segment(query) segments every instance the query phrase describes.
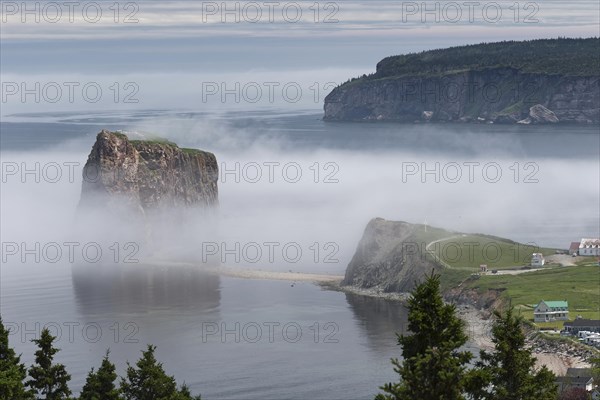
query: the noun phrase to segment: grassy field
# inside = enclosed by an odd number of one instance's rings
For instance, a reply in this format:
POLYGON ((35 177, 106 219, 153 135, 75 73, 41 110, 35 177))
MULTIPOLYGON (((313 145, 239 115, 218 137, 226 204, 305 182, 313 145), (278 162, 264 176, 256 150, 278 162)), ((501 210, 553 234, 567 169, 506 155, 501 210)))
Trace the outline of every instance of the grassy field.
MULTIPOLYGON (((570 319, 575 319, 578 315, 592 319, 600 319, 600 267, 596 258, 577 261, 577 266, 561 267, 557 265, 547 266, 542 270, 512 275, 500 275, 490 274, 478 276, 480 264, 487 264, 488 270, 519 269, 530 264, 532 253, 539 252, 546 256, 556 253, 554 248, 541 248, 533 244, 524 244, 493 236, 481 234, 466 234, 430 227, 419 225, 412 239, 418 242, 428 258, 446 266, 441 272, 442 289, 447 290, 458 287, 475 289, 481 293, 491 290, 501 290, 503 298, 510 303, 527 319, 533 321, 533 306, 541 300, 568 300, 570 319)), ((563 321, 535 324, 541 328, 563 329, 563 321)))
MULTIPOLYGON (((524 317, 533 320, 533 305, 542 300, 567 300, 569 304, 570 319, 574 319, 577 315, 581 315, 585 318, 600 319, 600 268, 597 264, 569 267, 562 267, 516 275, 504 275, 498 276, 490 275, 482 276, 478 279, 465 281, 465 286, 476 289, 481 292, 492 289, 504 289, 503 296, 511 301, 512 305, 521 312, 524 317)), ((551 327, 562 328, 563 322, 556 322, 537 324, 543 328, 551 327)))
POLYGON ((478 273, 480 264, 487 264, 488 270, 521 267, 530 265, 532 253, 540 252, 545 255, 555 254, 555 249, 541 248, 534 244, 524 244, 501 238, 486 235, 470 234, 457 236, 432 244, 429 249, 450 267, 456 269, 468 270, 473 273, 478 273))
POLYGON ((460 286, 468 279, 472 276, 471 272, 463 270, 445 268, 441 272, 441 287, 443 291, 446 291, 460 286))

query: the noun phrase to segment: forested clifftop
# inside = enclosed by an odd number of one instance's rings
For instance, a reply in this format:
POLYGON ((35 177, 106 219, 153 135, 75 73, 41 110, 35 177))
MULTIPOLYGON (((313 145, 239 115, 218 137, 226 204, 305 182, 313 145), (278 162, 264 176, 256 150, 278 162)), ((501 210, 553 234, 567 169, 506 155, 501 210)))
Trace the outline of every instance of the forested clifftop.
POLYGON ((350 80, 333 90, 325 99, 325 120, 360 121, 380 120, 406 122, 439 121, 513 123, 600 123, 600 65, 599 60, 600 38, 583 39, 548 39, 518 42, 505 42, 473 45, 388 57, 379 62, 374 74, 350 80))

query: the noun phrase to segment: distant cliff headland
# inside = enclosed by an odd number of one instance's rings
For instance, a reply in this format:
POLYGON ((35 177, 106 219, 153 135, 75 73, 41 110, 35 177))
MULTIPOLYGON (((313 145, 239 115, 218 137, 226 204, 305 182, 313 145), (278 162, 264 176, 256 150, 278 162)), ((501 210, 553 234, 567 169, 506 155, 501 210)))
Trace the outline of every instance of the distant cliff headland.
POLYGON ((600 123, 600 38, 574 39, 559 38, 524 41, 510 41, 463 46, 388 57, 377 63, 376 73, 352 79, 337 87, 325 98, 324 119, 330 121, 464 122, 537 124, 542 123, 600 123))
POLYGON ((522 305, 521 312, 529 318, 533 318, 533 305, 541 300, 560 292, 561 299, 567 299, 573 308, 590 318, 597 318, 600 307, 600 299, 597 295, 597 281, 588 279, 591 274, 598 274, 598 261, 596 257, 571 257, 566 249, 540 247, 532 242, 526 244, 487 234, 458 232, 420 224, 374 218, 367 225, 355 253, 346 270, 340 289, 349 292, 379 297, 402 298, 413 289, 416 281, 422 281, 431 270, 440 274, 444 296, 449 300, 475 305, 478 309, 495 307, 496 302, 511 302, 515 305, 522 305), (540 265, 539 260, 540 253, 545 262, 540 265))
POLYGON ((177 144, 163 139, 139 140, 131 140, 125 134, 103 130, 97 136, 84 168, 80 206, 90 206, 94 208, 135 210, 144 215, 152 209, 200 206, 204 207, 216 205, 218 201, 218 167, 215 154, 195 149, 180 148, 177 144))
POLYGON ((494 269, 498 274, 530 271, 522 267, 530 267, 532 253, 554 254, 555 249, 541 248, 535 245, 518 243, 511 240, 480 233, 476 234, 458 232, 421 224, 413 224, 402 221, 391 221, 380 218, 373 218, 367 225, 353 257, 347 268, 342 285, 363 289, 372 289, 385 293, 406 293, 413 289, 415 281, 423 279, 425 275, 434 270, 442 274, 445 289, 452 290, 462 281, 470 279, 473 274, 480 274, 480 265, 486 265, 490 272, 494 269))
POLYGON ((416 225, 405 222, 388 221, 380 218, 375 218, 368 223, 354 255, 347 268, 342 285, 353 286, 361 288, 378 288, 385 292, 409 292, 416 281, 421 279, 433 269, 439 268, 434 259, 425 257, 419 250, 418 246, 423 240, 423 226, 416 225))

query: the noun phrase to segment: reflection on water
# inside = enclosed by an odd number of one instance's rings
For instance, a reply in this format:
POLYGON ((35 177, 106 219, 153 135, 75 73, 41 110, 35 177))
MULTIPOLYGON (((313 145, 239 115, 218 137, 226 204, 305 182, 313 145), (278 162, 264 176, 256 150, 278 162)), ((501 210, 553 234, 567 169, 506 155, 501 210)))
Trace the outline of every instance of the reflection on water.
POLYGON ((286 281, 250 280, 210 275, 200 270, 184 267, 127 266, 126 268, 32 265, 3 265, 0 293, 3 319, 22 329, 9 338, 27 366, 33 362, 34 345, 29 341, 49 322, 63 331, 55 344, 61 349, 56 360, 65 364, 72 376, 71 387, 78 394, 90 368, 95 367, 109 347, 119 375, 124 373, 127 361, 136 362, 147 343, 157 345, 157 356, 169 374, 190 385, 193 391, 211 399, 308 399, 321 399, 326 392, 329 398, 374 398, 378 386, 396 378, 388 358, 401 355, 394 334, 401 329, 405 319, 402 306, 398 303, 328 291, 307 282, 299 282, 293 285, 286 281), (256 326, 263 330, 257 337, 256 326))
POLYGON ((390 345, 397 343, 396 333, 401 334, 406 332, 407 320, 407 310, 401 302, 388 300, 382 298, 378 298, 346 293, 346 300, 354 313, 359 326, 363 329, 367 339, 369 348, 374 352, 383 353, 390 357, 395 357, 400 355, 400 348, 398 348, 398 354, 389 354, 390 345))
POLYGON ((206 273, 197 268, 179 266, 163 267, 140 265, 122 267, 103 267, 91 269, 87 266, 74 266, 72 273, 73 290, 79 311, 83 315, 94 315, 114 311, 125 314, 139 313, 145 310, 168 310, 175 308, 180 313, 186 314, 197 313, 208 315, 218 312, 221 298, 220 287, 220 279, 218 275, 206 273))

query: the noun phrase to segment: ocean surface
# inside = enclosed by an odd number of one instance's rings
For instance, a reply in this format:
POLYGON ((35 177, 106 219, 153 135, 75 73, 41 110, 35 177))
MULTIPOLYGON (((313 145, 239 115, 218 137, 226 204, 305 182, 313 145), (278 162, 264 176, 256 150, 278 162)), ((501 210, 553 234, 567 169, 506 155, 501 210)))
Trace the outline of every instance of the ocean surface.
MULTIPOLYGON (((293 243, 303 251, 303 256, 293 260, 277 252, 275 259, 227 256, 224 263, 246 268, 342 275, 370 218, 376 217, 428 224, 462 232, 481 232, 548 247, 567 248, 571 241, 599 236, 599 163, 600 135, 596 126, 402 125, 398 124, 325 123, 315 110, 293 113, 278 110, 216 114, 166 110, 150 110, 136 112, 66 113, 4 116, 0 126, 2 169, 1 213, 3 254, 0 275, 0 310, 4 323, 14 330, 9 340, 29 366, 33 359, 34 346, 31 342, 45 325, 57 336, 58 360, 66 365, 72 376, 71 388, 78 393, 90 368, 97 366, 108 348, 121 376, 128 361, 134 364, 147 344, 154 344, 166 371, 207 399, 371 399, 382 384, 397 378, 388 359, 400 356, 395 336, 406 324, 405 309, 395 302, 329 291, 311 283, 242 279, 205 274, 202 270, 155 259, 151 266, 141 262, 110 266, 65 256, 65 241, 85 240, 70 231, 81 189, 81 168, 100 129, 121 130, 130 135, 163 136, 183 146, 213 151, 220 163, 219 208, 208 229, 194 231, 178 243, 189 258, 201 254, 207 236, 224 246, 277 241, 281 245, 293 243), (281 167, 292 164, 303 178, 278 170, 270 177, 264 163, 281 167), (54 243, 64 251, 60 257, 53 254, 54 243), (61 175, 53 175, 57 164, 61 175)), ((97 227, 91 223, 85 233, 93 235, 97 227)), ((115 237, 124 227, 114 226, 115 237)))

